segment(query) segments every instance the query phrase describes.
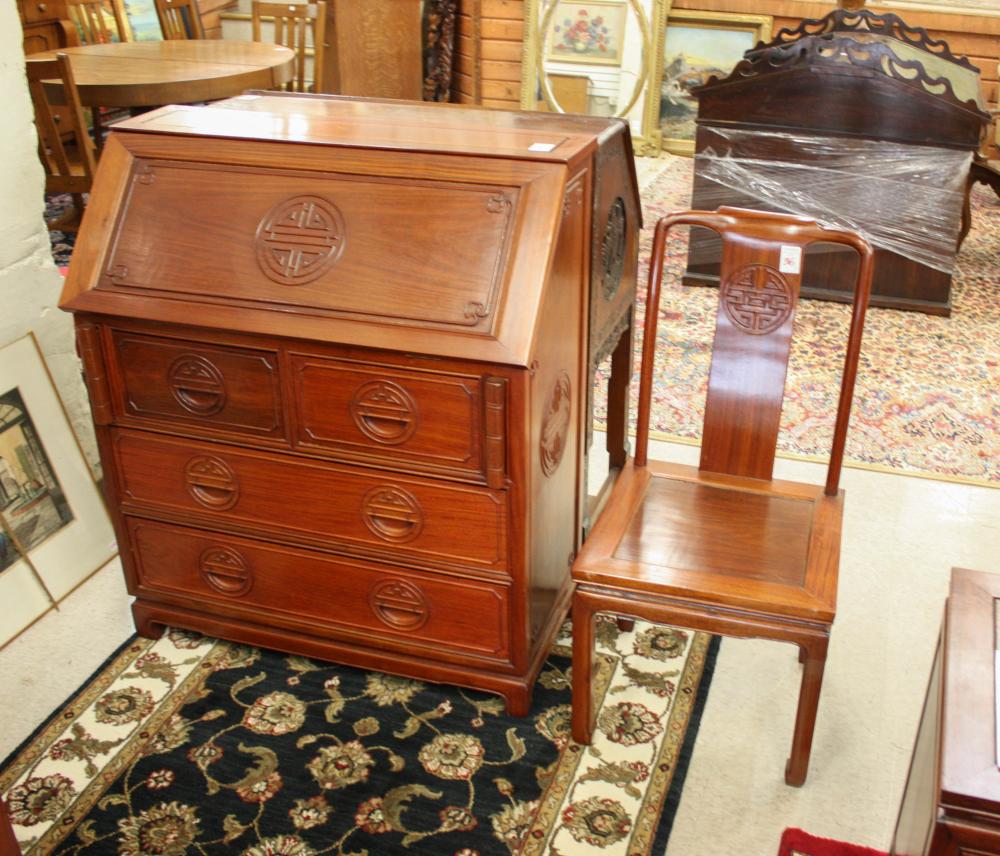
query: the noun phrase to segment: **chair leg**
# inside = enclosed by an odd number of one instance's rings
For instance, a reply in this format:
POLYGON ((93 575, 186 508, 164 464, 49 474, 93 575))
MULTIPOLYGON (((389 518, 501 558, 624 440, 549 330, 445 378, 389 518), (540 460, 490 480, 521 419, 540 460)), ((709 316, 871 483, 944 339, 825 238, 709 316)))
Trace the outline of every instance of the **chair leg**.
POLYGON ((788 785, 797 787, 804 784, 807 774, 818 705, 822 683, 827 649, 827 639, 823 639, 800 644, 800 660, 804 665, 792 746, 791 755, 786 765, 785 780, 788 785))
POLYGON ((587 745, 591 743, 595 715, 592 692, 592 663, 594 643, 594 609, 579 596, 574 595, 572 606, 572 624, 573 628, 572 649, 572 737, 578 744, 587 745))
POLYGON ((606 448, 609 454, 609 465, 613 468, 623 468, 628 457, 628 441, 627 428, 629 405, 629 391, 632 373, 632 333, 630 320, 629 326, 622 334, 611 356, 611 367, 608 391, 606 448))

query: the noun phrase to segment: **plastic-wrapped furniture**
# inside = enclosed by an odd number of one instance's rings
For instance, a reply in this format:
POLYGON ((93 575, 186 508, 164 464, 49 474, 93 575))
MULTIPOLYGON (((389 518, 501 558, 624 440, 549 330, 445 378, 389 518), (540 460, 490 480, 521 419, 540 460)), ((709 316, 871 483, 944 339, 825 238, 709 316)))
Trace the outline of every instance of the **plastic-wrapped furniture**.
MULTIPOLYGON (((798 214, 862 233, 877 248, 871 305, 949 315, 951 281, 971 160, 989 116, 985 111, 978 70, 967 59, 953 55, 945 43, 889 14, 839 9, 819 20, 809 20, 750 51, 726 79, 714 79, 693 91, 699 102, 692 208, 707 209, 731 205, 798 214)), ((802 296, 849 301, 855 257, 839 248, 814 247, 805 262, 802 296)), ((685 283, 717 284, 720 247, 715 237, 693 233, 685 283)))
POLYGON ((843 494, 838 485, 874 257, 870 245, 854 232, 825 229, 810 219, 721 207, 717 212, 686 211, 661 218, 655 233, 647 296, 635 458, 627 463, 573 567, 573 737, 580 743, 590 743, 594 716, 591 684, 595 613, 601 612, 738 637, 761 637, 798 644, 804 669, 791 755, 786 770, 786 783, 799 786, 806 777, 830 629, 835 613, 843 494), (722 276, 699 467, 689 467, 646 460, 660 285, 667 232, 676 225, 698 225, 716 231, 723 245, 722 276), (799 295, 803 249, 816 241, 845 245, 860 261, 826 487, 771 479, 795 311, 799 295))

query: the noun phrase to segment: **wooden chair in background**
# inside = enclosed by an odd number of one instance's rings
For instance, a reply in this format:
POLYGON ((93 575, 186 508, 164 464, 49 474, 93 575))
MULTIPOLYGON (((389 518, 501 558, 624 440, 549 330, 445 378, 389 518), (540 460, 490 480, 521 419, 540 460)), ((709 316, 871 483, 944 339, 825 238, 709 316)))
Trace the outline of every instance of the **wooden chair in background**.
POLYGON ((155 7, 164 40, 204 39, 205 37, 197 0, 155 0, 155 7))
POLYGON ((320 92, 324 64, 325 42, 326 5, 323 0, 313 3, 281 3, 253 0, 252 11, 252 37, 254 41, 262 41, 262 19, 273 19, 274 33, 274 42, 292 49, 296 55, 296 68, 292 80, 284 86, 288 91, 305 92, 320 92), (308 82, 305 75, 306 59, 311 53, 312 59, 312 80, 308 82))
POLYGON ((70 18, 78 29, 83 44, 89 45, 107 43, 114 41, 124 42, 128 40, 128 32, 123 12, 118 3, 113 0, 108 5, 102 0, 65 0, 70 18), (109 17, 114 23, 114 29, 109 27, 109 17))
POLYGON ((804 669, 791 754, 785 774, 787 784, 802 785, 806 776, 830 630, 835 613, 843 495, 838 486, 873 264, 871 245, 853 232, 826 229, 805 218, 720 207, 717 212, 687 211, 661 218, 655 231, 647 295, 635 458, 627 462, 602 513, 573 564, 573 736, 578 743, 589 744, 594 724, 591 677, 595 613, 602 612, 736 637, 761 637, 798 644, 804 669), (843 243, 861 255, 826 487, 771 480, 804 247, 812 242, 843 243), (705 413, 700 463, 698 468, 646 461, 660 288, 667 232, 676 225, 699 225, 719 232, 723 247, 720 296, 705 413))
POLYGON ((31 60, 26 63, 29 90, 33 105, 39 141, 39 153, 46 175, 45 189, 46 193, 68 193, 73 195, 74 210, 58 220, 48 223, 49 229, 76 231, 84 207, 83 194, 90 191, 96 166, 95 148, 87 129, 73 76, 69 58, 65 53, 59 53, 54 60, 31 60), (60 83, 61 89, 59 98, 50 98, 50 91, 45 84, 60 83))

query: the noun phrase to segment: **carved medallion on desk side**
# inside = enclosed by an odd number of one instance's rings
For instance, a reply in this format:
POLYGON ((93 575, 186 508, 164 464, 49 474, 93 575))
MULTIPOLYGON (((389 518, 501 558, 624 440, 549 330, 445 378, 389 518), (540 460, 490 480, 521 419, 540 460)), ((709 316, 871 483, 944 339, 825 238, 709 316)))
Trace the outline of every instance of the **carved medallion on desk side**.
POLYGON ((545 476, 552 476, 560 465, 566 446, 570 424, 572 391, 570 378, 565 371, 561 371, 556 379, 548 399, 541 429, 540 448, 541 467, 545 476))

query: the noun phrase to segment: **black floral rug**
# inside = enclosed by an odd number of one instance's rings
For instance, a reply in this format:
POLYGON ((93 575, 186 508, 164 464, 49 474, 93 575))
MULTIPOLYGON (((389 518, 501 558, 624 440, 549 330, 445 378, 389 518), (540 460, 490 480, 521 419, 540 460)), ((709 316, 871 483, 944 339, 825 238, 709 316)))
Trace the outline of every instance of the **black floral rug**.
POLYGON ((171 631, 161 640, 132 639, 81 691, 3 765, 0 782, 23 852, 144 856, 229 853, 257 856, 420 854, 471 856, 624 852, 648 855, 665 847, 714 662, 714 645, 709 636, 639 623, 629 632, 603 621, 599 623, 598 690, 604 699, 593 747, 580 747, 571 741, 568 627, 542 670, 529 717, 508 718, 501 698, 485 693, 394 677, 171 631))
MULTIPOLYGON (((75 244, 76 232, 64 232, 57 230, 50 230, 49 234, 53 258, 57 267, 67 268, 75 244)), ((45 218, 47 222, 57 218, 66 212, 72 204, 72 197, 68 194, 46 194, 45 218)))

